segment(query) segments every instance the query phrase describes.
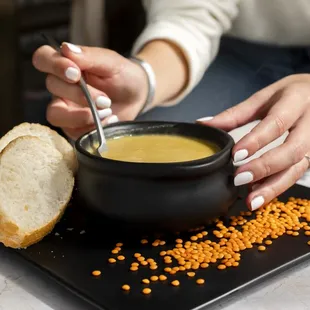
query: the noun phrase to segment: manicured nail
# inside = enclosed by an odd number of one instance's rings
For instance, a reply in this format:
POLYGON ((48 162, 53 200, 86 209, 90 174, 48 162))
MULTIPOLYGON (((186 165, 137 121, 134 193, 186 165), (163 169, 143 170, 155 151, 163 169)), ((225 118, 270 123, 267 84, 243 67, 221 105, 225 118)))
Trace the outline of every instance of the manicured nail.
POLYGON ((107 109, 98 110, 99 118, 102 120, 106 118, 107 117, 112 115, 112 110, 109 108, 105 108, 107 109))
POLYGON ((196 120, 199 122, 203 122, 212 120, 214 117, 212 116, 208 116, 210 117, 204 117, 196 120))
POLYGON ((239 174, 234 178, 234 185, 236 186, 240 186, 246 184, 247 184, 253 181, 254 177, 252 173, 247 171, 239 174))
POLYGON ((249 153, 248 152, 246 149, 242 149, 242 150, 237 151, 234 156, 234 162, 236 163, 241 161, 247 158, 249 153))
POLYGON ((73 44, 65 42, 66 43, 62 43, 64 44, 69 48, 71 52, 79 54, 82 53, 82 52, 81 48, 73 44))
POLYGON ((119 121, 118 117, 116 115, 112 115, 107 121, 108 125, 109 124, 115 123, 119 121))
POLYGON ((258 209, 259 208, 264 205, 265 201, 263 196, 258 196, 254 198, 251 202, 251 210, 254 211, 258 209))
POLYGON ((96 100, 96 104, 99 109, 110 108, 111 104, 111 100, 107 97, 103 96, 98 96, 96 100))
POLYGON ((65 72, 66 77, 70 80, 75 81, 77 81, 79 77, 79 70, 75 68, 71 67, 69 67, 65 72))

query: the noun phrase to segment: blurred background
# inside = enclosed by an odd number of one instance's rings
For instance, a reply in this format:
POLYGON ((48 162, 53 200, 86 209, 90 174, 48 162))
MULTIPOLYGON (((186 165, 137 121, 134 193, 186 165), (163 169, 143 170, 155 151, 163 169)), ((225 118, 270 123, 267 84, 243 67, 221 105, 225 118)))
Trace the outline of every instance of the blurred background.
MULTIPOLYGON (((24 121, 46 124, 45 113, 46 107, 51 98, 45 87, 45 75, 36 71, 33 67, 31 61, 33 52, 40 46, 46 43, 39 33, 45 32, 53 36, 60 42, 67 41, 79 44, 83 42, 74 42, 72 24, 79 25, 80 30, 84 27, 83 18, 79 18, 79 14, 74 14, 74 8, 78 2, 88 3, 86 0, 0 0, 0 132, 1 136, 14 126, 24 121)), ((130 51, 132 43, 142 30, 145 22, 145 15, 140 0, 87 0, 92 2, 97 1, 102 8, 102 17, 103 45, 125 55, 130 51)), ((83 3, 79 3, 79 9, 84 8, 83 3)))

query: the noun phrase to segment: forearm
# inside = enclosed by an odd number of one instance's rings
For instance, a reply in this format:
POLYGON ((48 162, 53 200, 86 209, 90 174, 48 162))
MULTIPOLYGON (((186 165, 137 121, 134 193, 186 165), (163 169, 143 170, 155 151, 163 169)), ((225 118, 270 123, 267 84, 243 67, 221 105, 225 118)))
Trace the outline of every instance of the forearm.
POLYGON ((149 42, 137 53, 137 57, 147 62, 152 66, 156 79, 156 86, 154 99, 150 108, 161 105, 161 103, 171 100, 179 95, 186 86, 188 82, 188 73, 189 71, 188 64, 182 51, 175 45, 169 41, 161 40, 155 40, 150 42, 149 42))
POLYGON ((237 7, 239 0, 161 0, 143 0, 144 5, 147 15, 147 25, 135 42, 132 51, 134 55, 139 56, 147 61, 152 65, 156 75, 158 85, 154 105, 163 105, 167 106, 176 104, 182 100, 198 84, 206 70, 216 56, 218 49, 221 36, 230 29, 233 20, 237 14, 237 7))

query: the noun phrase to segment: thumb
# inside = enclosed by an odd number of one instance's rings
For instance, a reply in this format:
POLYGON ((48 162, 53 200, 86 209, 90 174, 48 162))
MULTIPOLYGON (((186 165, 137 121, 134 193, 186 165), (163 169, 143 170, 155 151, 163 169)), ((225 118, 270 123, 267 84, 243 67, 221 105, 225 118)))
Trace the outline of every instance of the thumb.
POLYGON ((228 131, 235 129, 257 119, 261 118, 264 113, 266 113, 266 105, 268 101, 272 95, 270 89, 266 88, 256 93, 246 100, 222 112, 214 117, 204 117, 197 120, 197 122, 203 124, 223 129, 223 130, 228 131))
POLYGON ((88 71, 88 72, 99 76, 108 78, 116 74, 121 70, 124 58, 122 56, 111 50, 102 48, 94 47, 80 46, 65 42, 61 46, 62 52, 64 56, 70 59, 83 71, 88 71))

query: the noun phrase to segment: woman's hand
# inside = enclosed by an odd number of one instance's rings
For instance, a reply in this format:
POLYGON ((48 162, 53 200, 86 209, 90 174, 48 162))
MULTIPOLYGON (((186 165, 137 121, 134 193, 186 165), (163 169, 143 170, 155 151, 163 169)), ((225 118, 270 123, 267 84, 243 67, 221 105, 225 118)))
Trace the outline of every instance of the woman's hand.
POLYGON ((147 81, 146 74, 140 66, 125 58, 113 51, 101 48, 78 46, 69 43, 65 43, 61 46, 64 57, 48 46, 42 46, 34 53, 33 60, 33 65, 40 71, 47 73, 46 84, 47 87, 54 97, 53 101, 49 104, 47 111, 47 119, 54 126, 61 127, 66 134, 71 138, 75 139, 93 128, 93 121, 91 113, 86 100, 78 84, 82 71, 93 99, 96 103, 98 108, 100 117, 104 123, 109 123, 121 120, 132 120, 137 116, 142 108, 147 96, 147 81), (111 111, 111 102, 113 103, 111 111))
POLYGON ((237 169, 234 181, 236 186, 251 183, 252 190, 247 199, 247 204, 252 211, 269 202, 298 181, 309 167, 309 161, 305 156, 310 154, 310 74, 300 74, 287 77, 261 90, 242 103, 221 113, 213 118, 203 118, 197 121, 229 131, 257 119, 262 120, 254 129, 237 143, 233 149, 233 156, 235 163, 244 160, 289 130, 289 134, 283 144, 267 152, 260 157, 245 164, 237 169))

